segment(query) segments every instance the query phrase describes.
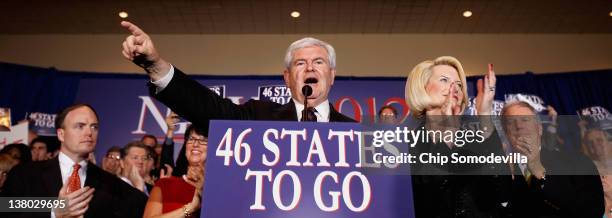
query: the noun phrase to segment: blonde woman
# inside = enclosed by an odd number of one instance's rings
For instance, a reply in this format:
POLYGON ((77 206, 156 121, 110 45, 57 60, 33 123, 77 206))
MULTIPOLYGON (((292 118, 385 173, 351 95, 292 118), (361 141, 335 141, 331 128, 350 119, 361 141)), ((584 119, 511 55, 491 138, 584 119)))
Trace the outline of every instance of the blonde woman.
MULTIPOLYGON (((443 56, 432 60, 427 60, 422 62, 415 66, 408 76, 406 84, 406 100, 410 107, 410 111, 412 115, 418 118, 428 115, 461 115, 467 106, 468 103, 466 75, 461 63, 456 58, 449 56, 443 56)), ((478 115, 490 115, 495 94, 495 89, 496 79, 492 64, 489 64, 489 68, 488 72, 483 79, 478 79, 477 111, 478 115)))
MULTIPOLYGON (((452 174, 478 174, 473 171, 460 171, 462 170, 481 169, 479 165, 450 165, 419 164, 412 165, 414 202, 416 217, 496 217, 501 206, 500 197, 496 191, 503 183, 497 180, 501 177, 485 176, 460 176, 452 174)), ((416 65, 408 76, 406 84, 406 100, 410 108, 410 112, 426 130, 456 131, 460 129, 460 120, 458 115, 462 115, 468 103, 466 76, 461 63, 455 57, 443 56, 432 60, 426 60, 416 65)), ((495 129, 490 117, 495 93, 496 80, 492 65, 489 65, 489 69, 484 78, 478 81, 477 112, 481 124, 479 129, 485 130, 483 135, 485 139, 483 143, 469 143, 462 146, 458 146, 452 142, 442 141, 433 137, 428 142, 422 142, 412 149, 411 153, 418 154, 428 153, 436 155, 449 156, 453 153, 457 153, 461 155, 472 155, 489 149, 501 153, 501 144, 498 137, 492 137, 495 129)))

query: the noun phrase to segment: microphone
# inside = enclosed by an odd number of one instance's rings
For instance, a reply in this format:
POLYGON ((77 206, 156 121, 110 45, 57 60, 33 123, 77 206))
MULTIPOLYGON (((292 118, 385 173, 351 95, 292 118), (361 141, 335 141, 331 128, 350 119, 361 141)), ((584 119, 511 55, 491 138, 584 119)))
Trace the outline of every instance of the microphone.
POLYGON ((302 95, 303 93, 304 97, 307 97, 311 95, 312 94, 312 90, 311 86, 307 85, 304 85, 302 89, 302 95))
POLYGON ((307 85, 304 85, 302 88, 302 93, 304 96, 304 103, 303 101, 304 106, 304 110, 302 112, 302 120, 304 120, 307 116, 307 107, 308 109, 307 101, 307 97, 308 97, 312 94, 312 90, 311 86, 307 85))

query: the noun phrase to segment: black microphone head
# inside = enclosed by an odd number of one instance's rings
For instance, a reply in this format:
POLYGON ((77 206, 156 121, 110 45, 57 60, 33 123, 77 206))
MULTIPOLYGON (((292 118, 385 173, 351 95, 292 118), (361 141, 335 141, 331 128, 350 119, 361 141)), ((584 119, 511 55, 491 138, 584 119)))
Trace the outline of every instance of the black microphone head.
POLYGON ((311 86, 307 85, 304 85, 302 88, 302 94, 306 97, 310 96, 312 94, 312 90, 311 86))

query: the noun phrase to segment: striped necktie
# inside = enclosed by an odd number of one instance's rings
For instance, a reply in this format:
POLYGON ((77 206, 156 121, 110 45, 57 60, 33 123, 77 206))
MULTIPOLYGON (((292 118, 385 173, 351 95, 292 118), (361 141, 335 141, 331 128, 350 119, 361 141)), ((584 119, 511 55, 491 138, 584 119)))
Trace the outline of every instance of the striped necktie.
POLYGON ((309 108, 303 109, 305 110, 305 114, 303 113, 302 121, 313 122, 317 122, 317 118, 315 114, 316 111, 317 110, 312 107, 307 107, 309 108))

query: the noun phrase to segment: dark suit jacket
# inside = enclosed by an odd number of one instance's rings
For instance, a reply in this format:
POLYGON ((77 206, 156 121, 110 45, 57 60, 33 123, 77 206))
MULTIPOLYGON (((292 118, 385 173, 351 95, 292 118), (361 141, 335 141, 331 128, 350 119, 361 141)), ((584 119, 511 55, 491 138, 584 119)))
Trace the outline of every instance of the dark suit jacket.
POLYGON ((546 170, 545 180, 530 179, 529 185, 521 173, 520 169, 515 164, 515 176, 512 181, 511 198, 508 207, 510 210, 509 217, 562 217, 601 218, 604 212, 604 203, 603 191, 600 178, 594 165, 589 159, 577 153, 573 154, 547 150, 543 148, 541 152, 541 161, 546 170))
MULTIPOLYGON (((162 146, 162 150, 160 160, 160 168, 159 170, 163 169, 166 170, 165 167, 166 164, 169 165, 174 168, 175 167, 174 152, 174 143, 173 139, 166 136, 166 138, 165 138, 162 146)), ((159 175, 159 171, 155 173, 157 173, 157 175, 159 175)))
MULTIPOLYGON (((504 196, 505 190, 509 183, 509 178, 500 175, 507 175, 508 165, 504 164, 469 164, 461 163, 455 164, 449 163, 443 166, 432 164, 425 164, 419 162, 411 164, 413 195, 414 199, 413 203, 416 217, 435 218, 460 217, 481 218, 502 217, 501 203, 507 202, 504 196)), ((456 153, 460 156, 481 155, 488 155, 492 153, 502 156, 503 152, 497 132, 493 132, 490 137, 483 142, 466 143, 463 147, 455 147, 451 149, 444 143, 420 143, 410 150, 411 154, 417 156, 424 153, 429 153, 447 157, 450 161, 452 153, 456 153)))
MULTIPOLYGON (((274 120, 297 121, 297 116, 293 101, 283 105, 276 103, 267 101, 251 100, 241 105, 237 105, 228 100, 217 95, 206 87, 191 79, 177 68, 173 68, 175 69, 174 75, 170 83, 159 93, 155 93, 155 86, 150 84, 150 91, 151 95, 169 107, 179 115, 195 124, 200 126, 208 132, 209 121, 214 119, 221 120, 274 120)), ((330 105, 330 122, 354 122, 356 121, 341 114, 330 105)))
POLYGON ((147 194, 150 194, 152 190, 154 187, 154 185, 151 185, 147 183, 145 183, 147 194))
MULTIPOLYGON (((85 186, 93 187, 95 190, 87 211, 84 217, 142 217, 147 199, 145 194, 132 187, 115 176, 106 172, 90 162, 87 167, 87 176, 85 182, 85 186)), ((50 160, 38 162, 31 162, 19 165, 11 170, 5 183, 3 195, 6 197, 57 197, 62 185, 60 167, 58 157, 50 160)), ((49 217, 51 213, 42 213, 27 213, 1 214, 11 217, 49 217)))

